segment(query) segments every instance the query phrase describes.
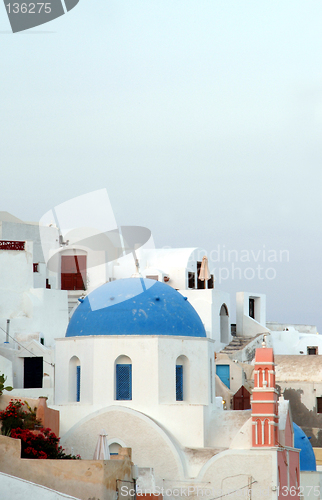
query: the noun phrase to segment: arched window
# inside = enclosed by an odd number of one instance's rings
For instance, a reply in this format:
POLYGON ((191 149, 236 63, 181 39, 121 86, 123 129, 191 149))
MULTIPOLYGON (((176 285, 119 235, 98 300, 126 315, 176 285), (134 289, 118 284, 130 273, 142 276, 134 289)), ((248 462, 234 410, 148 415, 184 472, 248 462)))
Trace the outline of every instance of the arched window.
POLYGON ((260 419, 256 419, 255 428, 255 440, 256 444, 259 444, 260 437, 261 431, 261 423, 260 419))
POLYGON ((130 358, 123 355, 118 357, 115 363, 115 400, 132 400, 132 362, 130 358))
POLYGON ((261 368, 258 369, 257 378, 257 387, 262 387, 262 381, 263 373, 261 368))
POLYGON ((119 443, 114 442, 109 445, 109 451, 110 455, 117 455, 119 454, 119 450, 120 446, 119 443))
POLYGON ((265 385, 269 387, 270 387, 270 377, 269 372, 267 368, 265 368, 264 373, 264 379, 266 382, 267 383, 262 385, 266 386, 265 385))
POLYGON ((295 471, 295 484, 297 490, 299 486, 299 479, 298 468, 296 468, 295 471))
POLYGON ((176 401, 185 401, 189 399, 189 361, 187 357, 182 355, 177 358, 176 363, 176 401))
POLYGON ((222 304, 220 311, 220 342, 228 344, 229 340, 229 318, 228 309, 226 305, 227 304, 222 304))
POLYGON ((270 431, 271 431, 269 423, 269 419, 266 419, 264 420, 263 431, 264 432, 262 444, 271 444, 271 438, 270 431))
POLYGON ((74 356, 70 359, 69 366, 69 402, 80 402, 81 394, 81 366, 79 358, 74 356))
POLYGON ((127 448, 127 446, 121 439, 117 438, 114 438, 110 440, 109 439, 108 443, 110 455, 118 455, 119 453, 119 449, 122 448, 127 448))

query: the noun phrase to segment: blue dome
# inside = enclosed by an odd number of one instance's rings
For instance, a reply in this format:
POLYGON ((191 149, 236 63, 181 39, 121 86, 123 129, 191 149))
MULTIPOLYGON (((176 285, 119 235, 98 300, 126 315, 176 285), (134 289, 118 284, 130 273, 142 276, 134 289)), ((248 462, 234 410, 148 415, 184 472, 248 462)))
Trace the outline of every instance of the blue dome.
POLYGON ((316 461, 314 452, 311 444, 309 439, 303 431, 297 424, 293 423, 294 433, 294 447, 301 450, 300 453, 300 471, 316 471, 316 461))
POLYGON ((129 278, 106 283, 89 294, 78 306, 71 319, 66 333, 66 337, 97 335, 166 335, 196 337, 206 337, 206 333, 200 318, 195 310, 187 300, 178 292, 168 285, 153 280, 140 278, 129 278))

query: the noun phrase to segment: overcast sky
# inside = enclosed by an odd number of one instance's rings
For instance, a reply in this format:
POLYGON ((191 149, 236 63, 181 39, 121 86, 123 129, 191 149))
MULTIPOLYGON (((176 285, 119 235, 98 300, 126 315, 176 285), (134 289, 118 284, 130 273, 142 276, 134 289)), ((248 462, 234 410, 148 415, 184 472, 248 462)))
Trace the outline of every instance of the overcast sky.
POLYGON ((106 187, 119 225, 143 225, 152 230, 157 247, 200 246, 213 253, 217 287, 232 293, 240 290, 267 293, 267 318, 272 321, 316 324, 322 333, 321 304, 321 277, 322 75, 322 0, 80 0, 79 5, 61 18, 28 32, 12 34, 4 5, 0 5, 1 199, 0 208, 24 220, 39 220, 46 211, 68 199, 106 187), (235 263, 242 270, 233 276, 232 261, 246 255, 248 250, 250 261, 235 263), (230 262, 224 261, 223 250, 236 250, 230 262), (268 250, 276 252, 276 261, 267 262, 268 250))

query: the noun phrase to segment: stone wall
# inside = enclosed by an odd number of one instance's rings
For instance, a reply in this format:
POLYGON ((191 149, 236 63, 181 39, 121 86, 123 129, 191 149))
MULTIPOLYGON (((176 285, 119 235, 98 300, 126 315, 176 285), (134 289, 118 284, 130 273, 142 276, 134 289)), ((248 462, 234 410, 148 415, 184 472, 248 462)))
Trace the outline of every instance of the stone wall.
POLYGON ((21 441, 4 436, 0 436, 0 472, 2 472, 31 482, 83 500, 90 500, 94 498, 101 500, 115 500, 119 481, 132 481, 132 465, 130 457, 130 453, 123 454, 123 460, 110 460, 106 461, 86 460, 52 460, 20 459, 21 447, 21 441))

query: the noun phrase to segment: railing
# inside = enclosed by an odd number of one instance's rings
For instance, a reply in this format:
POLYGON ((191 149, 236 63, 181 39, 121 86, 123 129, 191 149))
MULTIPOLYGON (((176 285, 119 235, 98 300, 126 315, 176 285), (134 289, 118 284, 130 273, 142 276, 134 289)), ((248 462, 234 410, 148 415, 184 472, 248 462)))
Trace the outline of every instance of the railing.
POLYGON ((0 240, 0 250, 13 250, 24 251, 25 249, 25 242, 23 241, 6 241, 0 240))

